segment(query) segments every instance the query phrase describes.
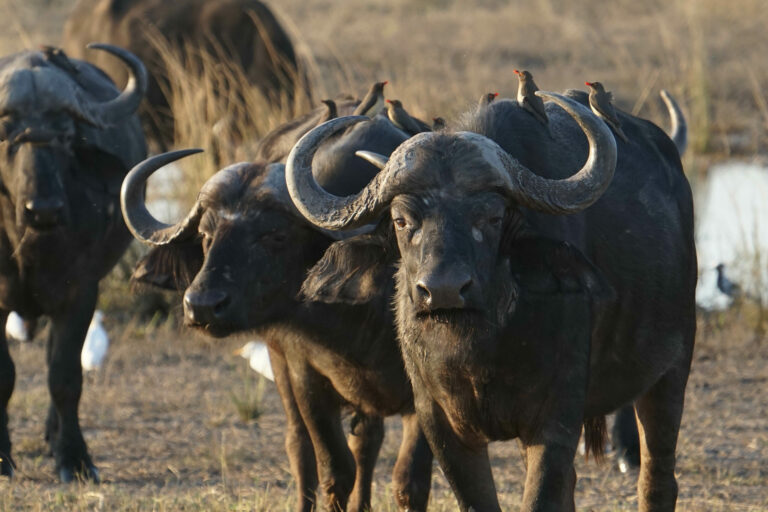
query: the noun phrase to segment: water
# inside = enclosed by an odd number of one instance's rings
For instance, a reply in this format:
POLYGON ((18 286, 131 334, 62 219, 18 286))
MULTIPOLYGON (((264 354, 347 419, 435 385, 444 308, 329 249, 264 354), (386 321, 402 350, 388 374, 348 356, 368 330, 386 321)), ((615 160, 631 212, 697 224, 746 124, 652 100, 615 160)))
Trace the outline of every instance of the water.
MULTIPOLYGON (((181 202, 178 198, 177 189, 184 179, 184 171, 177 165, 172 163, 156 171, 149 179, 147 185, 147 208, 158 220, 168 223, 175 223, 181 220, 186 213, 182 207, 181 202)), ((195 197, 190 197, 190 203, 195 197)), ((194 190, 189 193, 195 194, 194 190)))
POLYGON ((768 168, 758 163, 728 162, 711 167, 707 179, 696 193, 696 239, 699 264, 699 284, 697 290, 697 304, 708 309, 725 309, 732 300, 720 292, 716 287, 717 275, 715 268, 720 262, 725 265, 727 277, 741 287, 745 294, 754 298, 768 299, 768 168))

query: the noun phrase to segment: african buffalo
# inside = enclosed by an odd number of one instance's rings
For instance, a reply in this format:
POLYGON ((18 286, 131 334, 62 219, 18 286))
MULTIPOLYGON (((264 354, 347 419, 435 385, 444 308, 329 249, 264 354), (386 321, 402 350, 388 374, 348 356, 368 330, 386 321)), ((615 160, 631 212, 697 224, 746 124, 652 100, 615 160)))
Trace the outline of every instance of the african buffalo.
MULTIPOLYGON (((4 325, 9 311, 16 311, 26 320, 47 314, 52 322, 47 342, 48 384, 52 400, 45 429, 60 480, 68 483, 77 475, 98 481, 98 473, 88 453, 78 422, 78 407, 82 385, 80 352, 97 300, 99 280, 114 266, 132 239, 119 213, 118 193, 125 172, 146 156, 146 145, 136 112, 145 91, 148 77, 140 60, 125 50, 109 45, 90 45, 117 56, 129 69, 130 81, 121 93, 104 73, 89 63, 67 58, 61 50, 27 51, 0 58, 0 325, 4 325)), ((0 338, 0 473, 12 476, 13 468, 6 407, 14 388, 15 372, 3 331, 0 338)))
POLYGON ((189 47, 198 48, 218 58, 226 57, 233 65, 242 70, 244 77, 259 88, 270 100, 279 101, 283 98, 291 102, 295 93, 301 93, 307 89, 307 83, 290 39, 269 8, 258 0, 78 0, 64 28, 63 45, 73 57, 86 58, 102 68, 119 84, 125 83, 126 73, 111 62, 83 54, 82 46, 93 40, 107 41, 130 50, 143 60, 149 71, 150 78, 146 102, 141 112, 148 134, 163 148, 169 147, 173 140, 172 114, 166 94, 168 90, 166 63, 158 53, 154 36, 163 36, 173 48, 189 60, 195 56, 186 54, 189 47))
POLYGON ((331 120, 304 136, 290 154, 285 175, 291 198, 305 217, 323 229, 346 230, 370 222, 384 214, 392 223, 387 233, 362 246, 358 236, 336 242, 310 273, 303 288, 316 291, 310 298, 324 300, 327 290, 341 286, 351 274, 373 274, 396 264, 395 306, 398 334, 414 396, 419 421, 463 511, 498 511, 499 507, 487 453, 489 441, 519 437, 524 450, 527 472, 522 510, 574 510, 574 455, 584 423, 588 448, 599 456, 605 433, 604 415, 633 400, 641 433, 640 510, 672 510, 676 503, 675 452, 695 334, 694 294, 697 270, 693 233, 693 201, 676 146, 655 124, 620 112, 619 117, 630 142, 615 141, 609 129, 588 110, 586 94, 572 91, 568 97, 545 92, 550 133, 514 101, 498 101, 468 117, 466 131, 419 134, 400 146, 389 158, 364 154, 383 169, 362 192, 344 198, 329 194, 316 184, 311 171, 314 150, 329 134, 358 122, 356 117, 331 120))
MULTIPOLYGON (((154 247, 143 265, 143 281, 168 282, 170 272, 195 276, 191 283, 181 281, 186 324, 218 337, 248 329, 267 341, 275 380, 287 415, 286 448, 299 494, 297 510, 312 510, 319 475, 322 505, 332 510, 369 510, 372 472, 383 437, 383 416, 403 415, 403 440, 393 476, 396 501, 402 510, 425 510, 429 495, 432 457, 413 410, 412 394, 396 339, 393 314, 388 306, 391 290, 381 292, 373 285, 382 281, 393 287, 393 269, 383 267, 379 275, 351 274, 345 285, 330 291, 337 300, 353 295, 356 299, 338 305, 302 301, 298 296, 307 271, 317 262, 336 238, 306 222, 292 204, 286 189, 283 164, 249 163, 235 164, 218 172, 202 187, 196 203, 183 221, 171 226, 160 223, 144 208, 143 187, 152 171, 189 153, 177 152, 153 157, 132 170, 124 182, 122 203, 125 220, 137 239, 154 247), (340 408, 351 405, 359 419, 347 446, 342 430, 340 408)), ((388 154, 408 137, 382 115, 352 128, 324 147, 317 159, 319 181, 333 193, 348 194, 358 190, 378 172, 376 167, 355 157, 356 149, 369 148, 388 154)), ((377 231, 363 237, 361 244, 377 247, 377 231)))

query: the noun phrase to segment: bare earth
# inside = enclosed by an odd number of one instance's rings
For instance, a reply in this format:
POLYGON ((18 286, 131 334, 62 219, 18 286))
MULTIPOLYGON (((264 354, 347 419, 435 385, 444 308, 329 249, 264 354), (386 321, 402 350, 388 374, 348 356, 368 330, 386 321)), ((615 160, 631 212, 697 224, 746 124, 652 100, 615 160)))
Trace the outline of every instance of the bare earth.
MULTIPOLYGON (((9 412, 18 472, 14 482, 0 481, 0 510, 291 510, 293 490, 283 446, 283 415, 274 385, 267 381, 261 405, 264 412, 256 422, 245 423, 239 419, 233 396, 241 398, 258 387, 257 377, 232 350, 244 343, 244 338, 214 342, 166 327, 148 333, 132 324, 111 327, 113 343, 104 369, 87 376, 80 413, 84 434, 103 477, 103 485, 58 485, 42 434, 48 400, 43 363, 43 341, 11 346, 19 377, 9 412)), ((733 327, 713 334, 698 342, 678 451, 679 510, 750 511, 768 510, 768 443, 766 387, 768 383, 768 357, 764 344, 755 343, 750 332, 733 327)), ((621 475, 608 463, 601 466, 578 459, 577 509, 607 511, 636 509, 635 474, 621 475)), ((494 444, 492 454, 496 482, 504 510, 516 510, 525 476, 515 442, 494 444)), ((387 434, 376 473, 375 502, 377 510, 395 510, 389 487, 389 476, 398 449, 399 420, 388 420, 387 434)), ((445 480, 435 466, 431 510, 452 511, 456 506, 445 480)))

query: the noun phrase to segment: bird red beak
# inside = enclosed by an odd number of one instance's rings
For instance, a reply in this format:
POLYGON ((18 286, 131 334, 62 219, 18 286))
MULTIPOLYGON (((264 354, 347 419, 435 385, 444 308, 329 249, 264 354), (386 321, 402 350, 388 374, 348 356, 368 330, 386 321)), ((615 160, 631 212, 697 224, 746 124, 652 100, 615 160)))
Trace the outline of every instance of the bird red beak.
POLYGON ((516 69, 515 68, 514 73, 519 75, 520 73, 520 71, 516 69))
POLYGON ((383 83, 383 85, 387 85, 388 84, 388 80, 385 80, 383 83))
POLYGON ((390 103, 391 104, 392 103, 391 100, 387 99, 386 100, 385 99, 386 103, 390 103))
POLYGON ((589 86, 593 86, 591 85, 593 84, 587 81, 586 83, 585 81, 585 85, 589 86))
POLYGON ((498 92, 494 92, 496 93, 493 93, 494 97, 496 97, 500 94, 498 92))

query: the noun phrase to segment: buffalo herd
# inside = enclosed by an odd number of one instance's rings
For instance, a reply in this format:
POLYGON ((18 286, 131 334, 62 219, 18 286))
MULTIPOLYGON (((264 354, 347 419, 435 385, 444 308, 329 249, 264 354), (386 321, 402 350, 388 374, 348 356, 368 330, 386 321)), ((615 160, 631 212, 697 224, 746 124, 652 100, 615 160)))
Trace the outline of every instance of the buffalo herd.
MULTIPOLYGON (((45 47, 0 58, 0 321, 13 310, 30 322, 42 315, 50 319, 46 353, 51 404, 44 430, 60 481, 100 480, 77 422, 82 380, 80 349, 98 297, 98 284, 121 257, 132 237, 150 248, 133 273, 136 281, 180 291, 185 324, 216 338, 249 331, 266 341, 273 374, 286 416, 285 446, 296 489, 295 510, 370 510, 374 467, 384 435, 384 417, 400 415, 403 436, 391 480, 398 510, 427 510, 434 457, 452 488, 461 511, 501 511, 488 456, 489 442, 518 438, 526 470, 522 510, 574 510, 575 457, 582 434, 588 455, 603 459, 607 434, 606 415, 619 409, 613 435, 621 462, 639 465, 638 506, 641 511, 674 511, 677 495, 674 459, 696 329, 694 295, 697 277, 692 194, 681 165, 687 134, 683 113, 669 94, 661 92, 674 123, 670 136, 649 121, 617 109, 610 124, 601 118, 585 92, 570 89, 561 94, 530 89, 513 100, 491 97, 435 131, 406 112, 397 100, 383 102, 385 81, 374 84, 364 100, 340 95, 280 126, 257 142, 254 161, 227 165, 207 179, 189 212, 173 225, 155 219, 145 204, 148 177, 162 167, 200 151, 184 149, 147 156, 147 140, 164 150, 173 145, 173 117, 165 67, 149 34, 159 33, 179 49, 202 48, 241 67, 248 79, 274 101, 311 89, 289 37, 270 10, 258 0, 79 0, 64 30, 64 48, 45 47), (348 437, 342 421, 344 411, 352 411, 348 437), (529 105, 544 103, 533 116, 529 105)), ((0 475, 14 476, 7 408, 16 374, 5 336, 0 330, 0 475)))

